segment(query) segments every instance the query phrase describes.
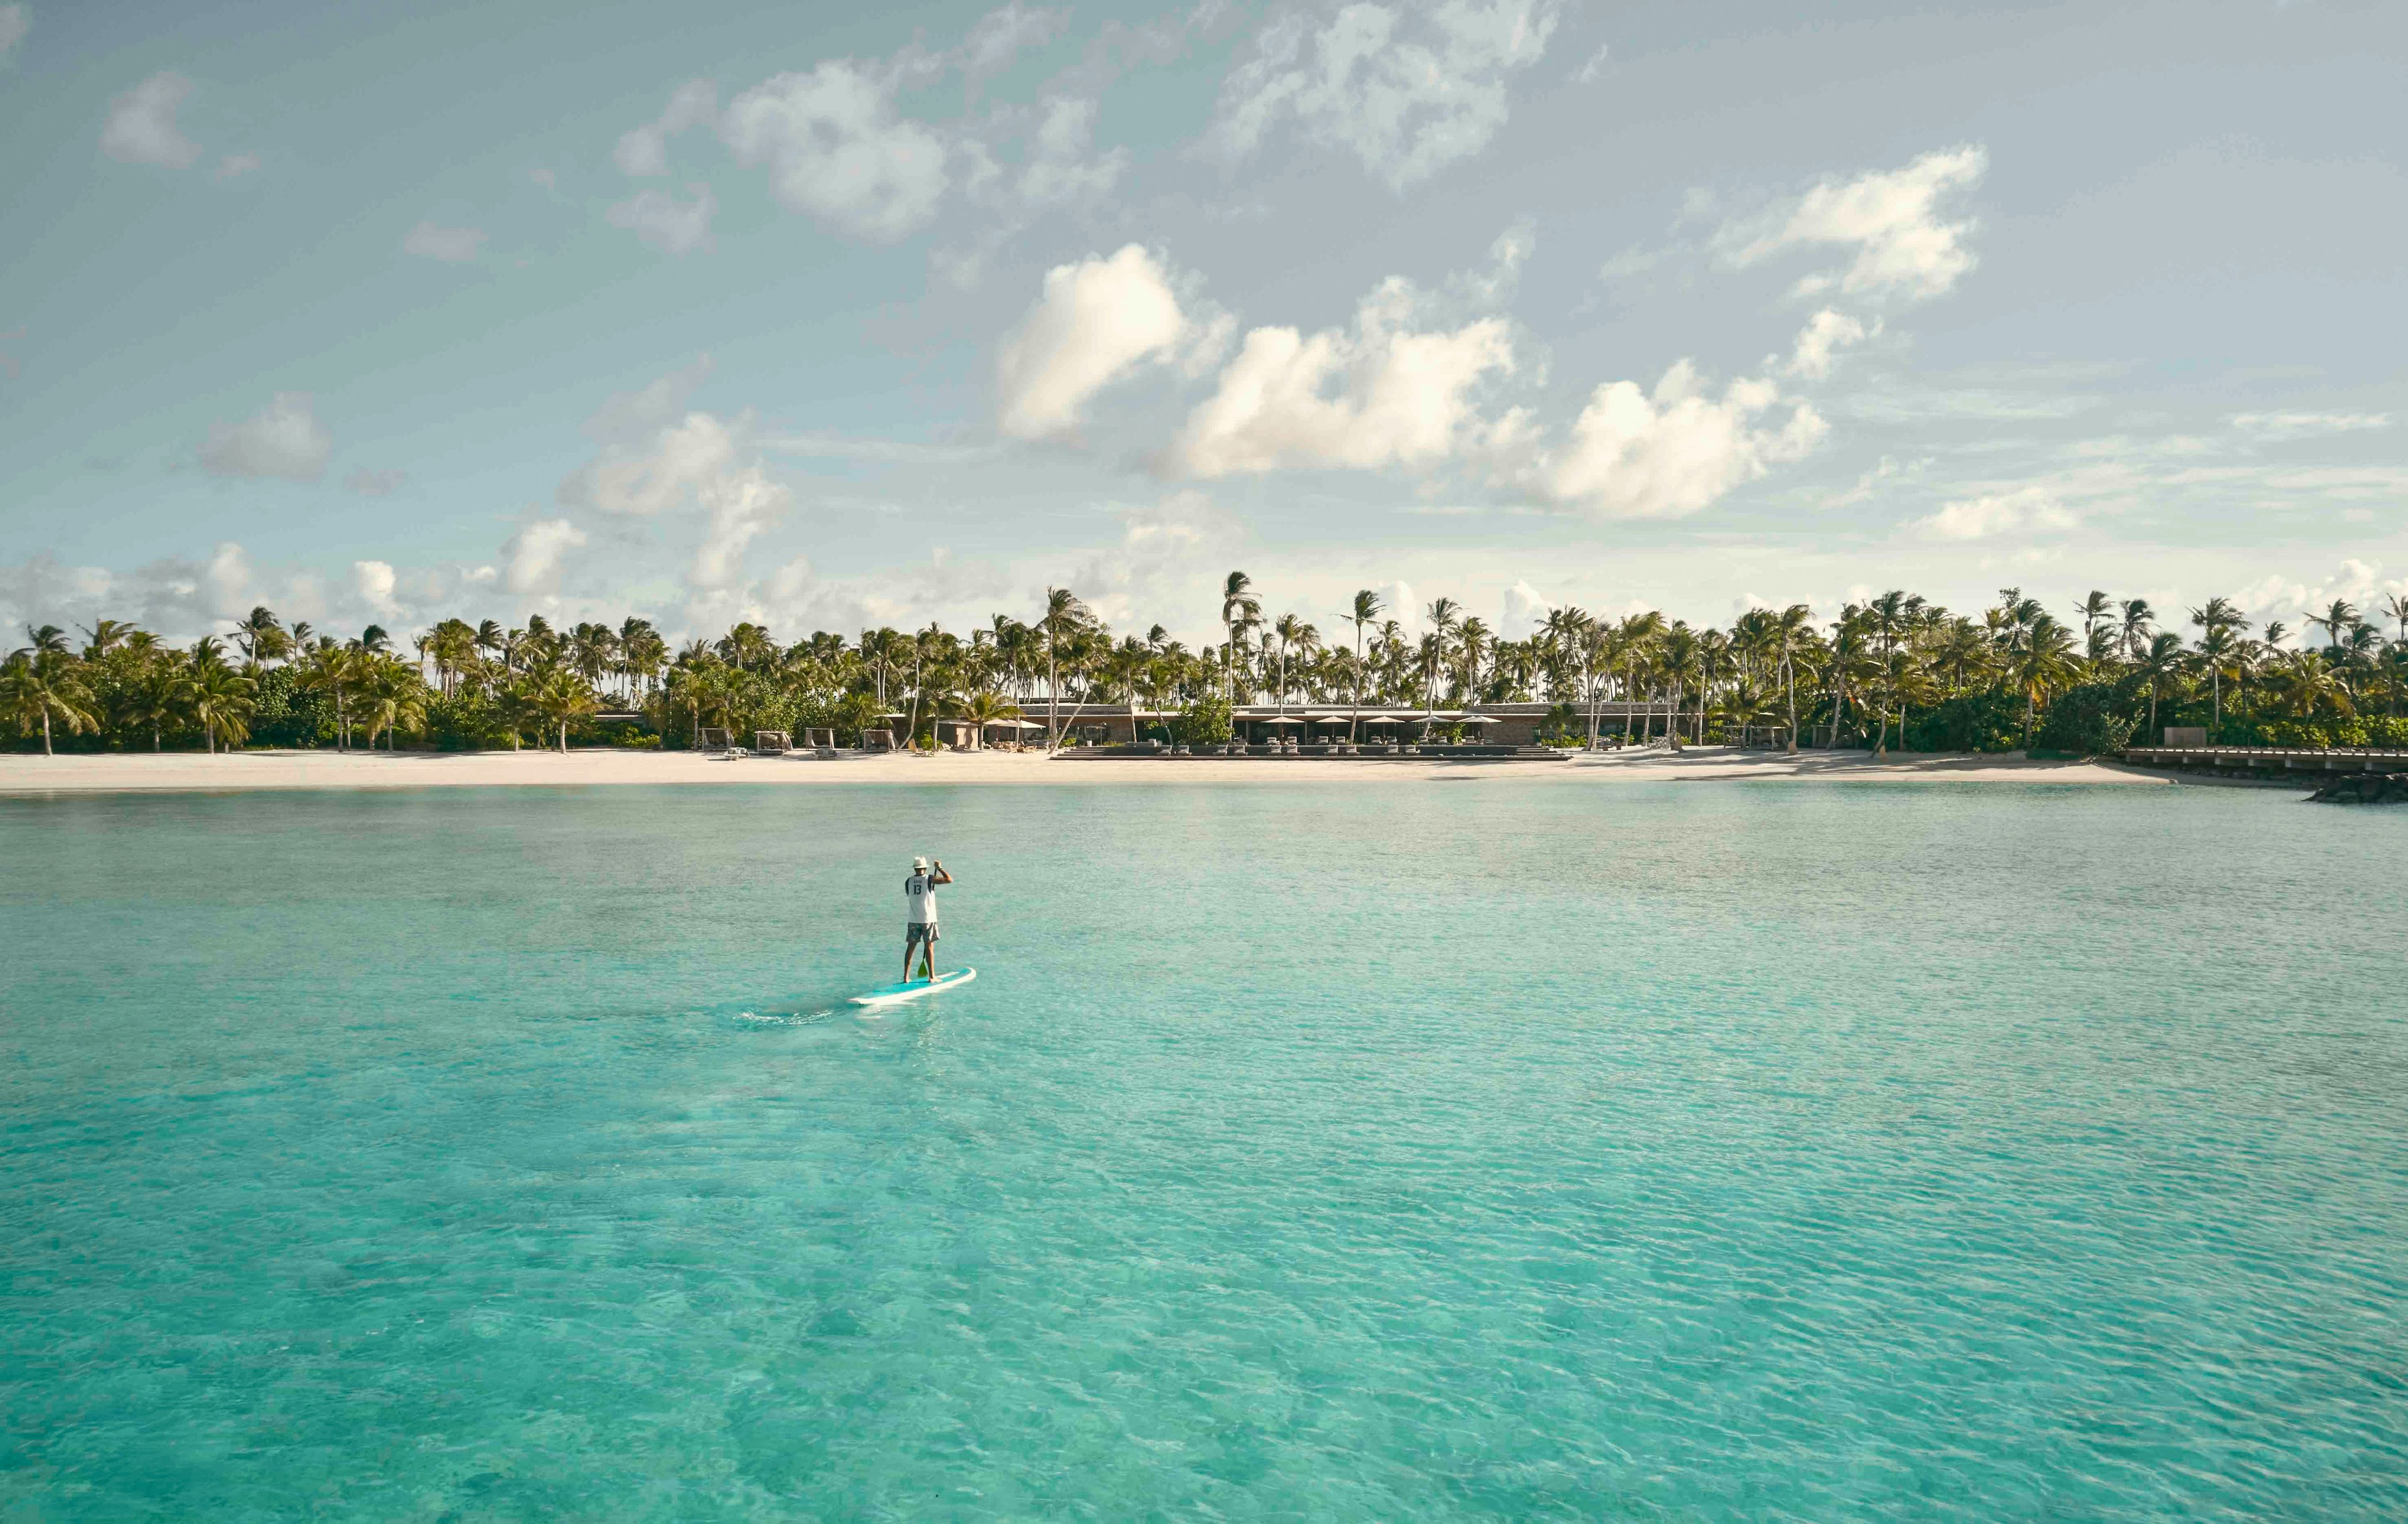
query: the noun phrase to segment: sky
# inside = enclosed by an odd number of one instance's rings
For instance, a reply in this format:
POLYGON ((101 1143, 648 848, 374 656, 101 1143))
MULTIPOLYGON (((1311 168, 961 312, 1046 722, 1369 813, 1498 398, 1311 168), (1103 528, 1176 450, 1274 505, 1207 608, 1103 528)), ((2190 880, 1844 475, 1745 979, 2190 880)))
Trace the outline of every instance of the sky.
POLYGON ((645 616, 675 636, 757 619, 776 635, 1034 617, 1046 587, 1070 587, 1117 626, 1214 637, 1223 575, 1245 569, 1267 605, 1334 628, 1356 589, 1371 588, 1408 627, 1440 595, 1515 636, 1557 605, 1724 622, 1753 604, 1838 605, 1897 586, 1971 612, 2015 585, 2064 616, 2093 587, 2179 612, 2222 593, 2261 620, 2408 591, 2407 7, 2391 0, 2185 0, 2178 4, 1583 4, 1555 0, 1126 6, 88 4, 0 2, 0 620, 80 625, 106 614, 189 638, 260 603, 324 629, 645 616))

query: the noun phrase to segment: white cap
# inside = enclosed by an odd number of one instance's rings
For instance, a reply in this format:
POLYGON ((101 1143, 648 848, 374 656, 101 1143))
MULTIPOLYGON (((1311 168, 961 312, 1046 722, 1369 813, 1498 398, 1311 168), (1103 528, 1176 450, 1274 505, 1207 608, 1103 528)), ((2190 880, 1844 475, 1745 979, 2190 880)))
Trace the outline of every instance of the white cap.
POLYGON ((914 863, 914 873, 926 873, 929 868, 929 861, 924 857, 915 857, 914 863))

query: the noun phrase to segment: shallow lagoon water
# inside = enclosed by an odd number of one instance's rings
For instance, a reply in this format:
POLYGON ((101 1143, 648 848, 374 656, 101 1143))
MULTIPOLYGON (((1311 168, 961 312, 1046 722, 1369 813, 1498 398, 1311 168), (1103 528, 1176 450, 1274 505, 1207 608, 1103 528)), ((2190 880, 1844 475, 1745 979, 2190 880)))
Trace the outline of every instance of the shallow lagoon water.
POLYGON ((2408 813, 2331 809, 2261 791, 1918 784, 1612 784, 1467 776, 1375 786, 635 789, 11 800, 0 816, 0 1517, 1585 1517, 1777 1518, 2397 1518, 2408 1514, 2408 1028, 2401 980, 2408 813), (945 954, 981 977, 938 1000, 864 1018, 841 997, 895 976, 909 857, 945 858, 945 954))

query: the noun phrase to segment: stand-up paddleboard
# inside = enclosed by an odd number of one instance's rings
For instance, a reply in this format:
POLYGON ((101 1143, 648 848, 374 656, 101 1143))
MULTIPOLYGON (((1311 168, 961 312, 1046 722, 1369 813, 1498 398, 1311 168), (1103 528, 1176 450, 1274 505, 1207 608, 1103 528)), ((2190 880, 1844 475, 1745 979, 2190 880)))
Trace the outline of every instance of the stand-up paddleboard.
POLYGON ((879 1006, 905 1002, 970 982, 976 976, 976 968, 965 968, 939 974, 934 979, 917 978, 878 988, 852 998, 850 1003, 858 1006, 879 1006))

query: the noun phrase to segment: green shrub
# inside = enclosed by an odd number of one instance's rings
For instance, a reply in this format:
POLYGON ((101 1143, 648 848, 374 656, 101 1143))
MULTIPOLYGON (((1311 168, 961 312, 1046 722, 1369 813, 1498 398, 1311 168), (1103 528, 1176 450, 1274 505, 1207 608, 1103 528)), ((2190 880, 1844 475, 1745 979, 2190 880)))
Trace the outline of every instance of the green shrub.
POLYGON ((1999 688, 1956 696, 1930 709, 1912 712, 1905 729, 1905 749, 1918 751, 2004 752, 2018 749, 2023 743, 2024 703, 2022 695, 1999 688))
POLYGON ((2140 721, 2128 712, 2129 698, 2122 684, 2103 683, 2079 686, 2061 694, 2050 705, 2034 736, 2033 750, 2093 757, 2119 751, 2129 744, 2140 721))
POLYGON ((1558 703, 1552 706, 1538 727, 1537 737, 1539 744, 1561 747, 1580 747, 1586 743, 1586 722, 1576 706, 1570 703, 1558 703))
POLYGON ((1191 746, 1220 744, 1228 741, 1233 733, 1232 710, 1228 703, 1218 697, 1206 696, 1196 700, 1173 719, 1171 728, 1179 743, 1191 746))

